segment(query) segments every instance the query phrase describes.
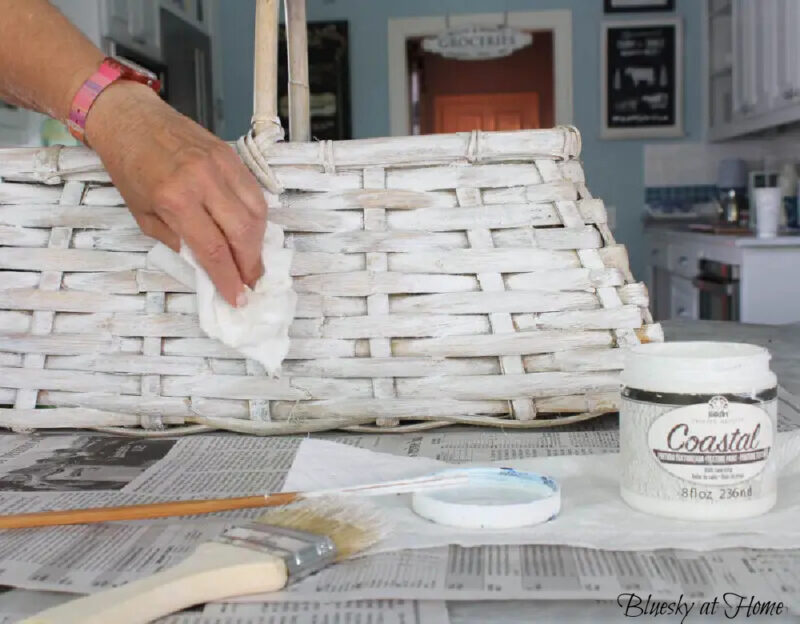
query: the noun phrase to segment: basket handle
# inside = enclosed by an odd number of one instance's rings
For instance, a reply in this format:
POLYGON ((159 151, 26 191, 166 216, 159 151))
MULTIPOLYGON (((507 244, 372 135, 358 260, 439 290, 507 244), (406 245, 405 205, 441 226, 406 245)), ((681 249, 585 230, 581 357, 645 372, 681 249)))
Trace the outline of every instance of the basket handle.
MULTIPOLYGON (((278 19, 279 0, 256 0, 254 78, 254 112, 251 124, 255 135, 268 131, 275 132, 275 125, 279 126, 277 94, 277 65, 278 19)), ((310 135, 307 34, 305 0, 285 0, 288 62, 289 124, 291 141, 309 141, 310 135)))

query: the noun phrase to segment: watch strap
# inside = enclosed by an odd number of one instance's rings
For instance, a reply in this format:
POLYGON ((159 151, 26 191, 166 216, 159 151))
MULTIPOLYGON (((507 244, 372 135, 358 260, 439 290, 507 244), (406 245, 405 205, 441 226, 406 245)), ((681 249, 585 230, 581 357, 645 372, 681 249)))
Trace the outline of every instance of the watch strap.
POLYGON ((99 95, 110 85, 121 79, 128 79, 148 85, 158 93, 160 89, 160 82, 152 77, 137 72, 112 57, 106 57, 101 64, 97 71, 84 82, 74 97, 67 122, 70 133, 81 142, 86 143, 85 132, 86 119, 91 108, 99 95))

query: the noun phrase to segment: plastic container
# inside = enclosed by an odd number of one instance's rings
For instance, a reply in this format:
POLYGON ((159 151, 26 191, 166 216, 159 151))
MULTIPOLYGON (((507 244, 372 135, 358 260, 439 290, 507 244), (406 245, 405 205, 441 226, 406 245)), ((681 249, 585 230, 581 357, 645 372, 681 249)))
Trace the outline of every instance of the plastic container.
POLYGON ((750 517, 764 513, 775 505, 777 473, 774 446, 777 430, 777 379, 769 368, 770 352, 760 347, 747 344, 712 342, 645 343, 626 352, 620 415, 621 497, 633 508, 660 516, 697 520, 717 520, 750 517))
POLYGON ((509 468, 472 468, 468 469, 455 469, 449 472, 467 473, 470 477, 465 485, 438 490, 415 492, 412 497, 412 509, 419 515, 438 524, 462 528, 479 529, 504 529, 535 525, 553 519, 560 510, 561 500, 559 486, 552 478, 532 473, 519 471, 509 468))
POLYGON ((781 191, 779 187, 754 188, 756 217, 756 232, 758 238, 773 238, 777 236, 781 211, 781 191))
POLYGON ((723 159, 719 162, 718 166, 716 186, 721 189, 745 189, 748 184, 748 170, 746 162, 742 159, 734 158, 732 159, 723 159))

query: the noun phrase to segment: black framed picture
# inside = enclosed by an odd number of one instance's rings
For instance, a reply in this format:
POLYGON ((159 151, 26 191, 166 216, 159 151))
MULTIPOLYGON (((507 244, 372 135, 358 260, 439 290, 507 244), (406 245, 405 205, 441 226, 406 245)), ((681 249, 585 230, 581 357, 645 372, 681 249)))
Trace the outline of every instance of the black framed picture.
POLYGON ((678 18, 665 18, 658 20, 629 20, 603 23, 601 94, 601 137, 625 139, 639 138, 676 137, 683 136, 682 21, 678 18))
POLYGON ((641 12, 662 12, 673 11, 675 7, 675 0, 604 0, 604 9, 606 13, 641 12))
MULTIPOLYGON (((310 127, 312 140, 340 140, 352 138, 349 62, 348 21, 314 21, 307 24, 310 105, 310 127)), ((285 27, 281 24, 279 33, 278 84, 279 114, 288 139, 288 74, 285 27)))

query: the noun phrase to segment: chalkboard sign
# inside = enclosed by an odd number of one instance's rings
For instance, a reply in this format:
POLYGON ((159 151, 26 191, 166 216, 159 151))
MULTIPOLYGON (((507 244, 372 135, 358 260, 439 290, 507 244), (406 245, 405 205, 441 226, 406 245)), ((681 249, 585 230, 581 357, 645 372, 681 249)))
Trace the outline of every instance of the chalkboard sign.
POLYGON ((654 22, 624 21, 604 24, 603 51, 602 137, 609 138, 675 137, 682 135, 682 68, 681 23, 679 19, 666 19, 654 22))
MULTIPOLYGON (((349 67, 348 25, 347 21, 331 21, 327 22, 307 22, 310 101, 310 126, 312 140, 339 140, 352 138, 351 131, 351 113, 349 67)), ((288 136, 288 75, 285 28, 282 24, 279 33, 278 83, 279 87, 279 114, 283 126, 288 136)))

